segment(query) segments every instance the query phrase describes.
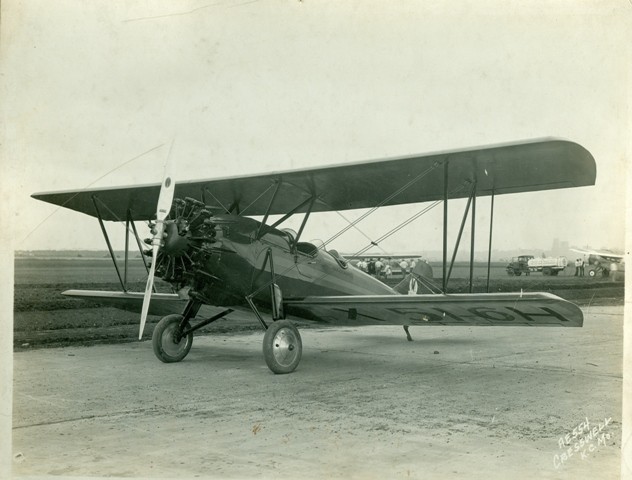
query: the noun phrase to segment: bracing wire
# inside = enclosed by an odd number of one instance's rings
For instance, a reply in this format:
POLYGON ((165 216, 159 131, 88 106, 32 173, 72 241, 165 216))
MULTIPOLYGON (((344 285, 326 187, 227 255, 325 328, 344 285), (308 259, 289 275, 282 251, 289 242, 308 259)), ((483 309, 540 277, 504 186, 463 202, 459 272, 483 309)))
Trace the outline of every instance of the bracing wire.
POLYGON ((241 216, 245 215, 246 210, 247 210, 270 190, 276 184, 272 183, 271 183, 269 187, 266 189, 258 196, 247 206, 241 211, 241 216))
POLYGON ((443 164, 445 160, 437 161, 430 167, 423 171, 397 190, 387 197, 377 205, 366 212, 349 225, 338 232, 324 242, 323 247, 335 240, 352 228, 357 224, 372 214, 381 207, 388 203, 391 200, 411 186, 439 166, 443 164))
MULTIPOLYGON (((370 242, 371 242, 371 246, 376 246, 386 254, 387 252, 379 245, 375 242, 365 233, 355 225, 353 225, 354 229, 360 233, 362 235, 370 242)), ((341 212, 337 211, 335 212, 349 224, 353 223, 345 217, 341 212)))
MULTIPOLYGON (((416 220, 438 205, 439 205, 445 200, 438 200, 419 211, 392 229, 381 237, 375 242, 371 241, 369 245, 351 256, 360 255, 376 244, 382 241, 396 233, 407 225, 416 220)), ((340 231, 343 233, 354 227, 360 220, 367 218, 368 214, 365 214, 340 231)), ((453 195, 461 191, 470 182, 466 180, 460 185, 449 193, 453 195)), ((273 283, 271 279, 250 295, 255 296, 273 283)), ((300 264, 310 260, 299 260, 298 262, 279 273, 282 275, 295 268, 300 264)), ((342 234, 340 232, 331 237, 328 241, 317 247, 320 250, 326 250, 325 245, 342 234)), ((322 280, 330 274, 324 273, 314 280, 316 281, 322 280)), ((378 207, 374 207, 370 213, 373 213, 378 207)), ((386 201, 380 203, 382 206, 386 201)), ((391 198, 395 195, 391 195, 391 198)), ((400 189, 398 193, 402 190, 400 189)))

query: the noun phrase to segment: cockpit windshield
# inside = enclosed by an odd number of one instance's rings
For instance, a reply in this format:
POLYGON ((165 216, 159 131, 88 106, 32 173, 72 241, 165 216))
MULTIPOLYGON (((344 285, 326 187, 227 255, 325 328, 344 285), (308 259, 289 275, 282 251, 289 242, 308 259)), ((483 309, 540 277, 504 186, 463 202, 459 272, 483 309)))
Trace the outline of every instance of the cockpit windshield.
POLYGON ((324 251, 326 251, 326 249, 325 245, 323 241, 319 239, 315 239, 310 241, 309 243, 313 244, 317 249, 324 251))
POLYGON ((281 231, 285 233, 290 239, 293 243, 296 240, 297 236, 297 232, 294 230, 290 228, 285 228, 281 230, 281 231))

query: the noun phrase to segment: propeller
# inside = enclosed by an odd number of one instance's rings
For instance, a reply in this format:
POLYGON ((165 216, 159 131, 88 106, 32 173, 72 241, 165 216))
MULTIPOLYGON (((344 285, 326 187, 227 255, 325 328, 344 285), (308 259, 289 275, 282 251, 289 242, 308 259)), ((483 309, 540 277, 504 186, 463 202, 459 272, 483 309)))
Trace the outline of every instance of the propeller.
MULTIPOLYGON (((173 200, 175 184, 171 176, 173 166, 170 161, 171 159, 171 149, 170 149, 164 176, 159 195, 156 216, 156 223, 153 231, 154 233, 151 243, 152 247, 152 261, 144 295, 140 321, 139 340, 142 338, 150 303, 153 288, 155 271, 159 250, 162 244, 165 227, 165 221, 170 211, 173 200)), ((174 148, 172 142, 171 148, 174 148)))

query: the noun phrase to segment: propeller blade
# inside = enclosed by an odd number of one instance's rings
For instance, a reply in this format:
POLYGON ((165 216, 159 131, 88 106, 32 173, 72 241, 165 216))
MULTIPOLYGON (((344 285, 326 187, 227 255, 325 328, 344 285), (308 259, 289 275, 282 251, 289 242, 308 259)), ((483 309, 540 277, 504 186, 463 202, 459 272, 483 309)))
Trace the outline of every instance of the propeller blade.
POLYGON ((148 312, 151 295, 153 289, 155 269, 156 261, 159 248, 159 245, 154 245, 153 248, 152 261, 146 286, 142 307, 140 324, 139 335, 139 339, 141 341, 148 312))
POLYGON ((151 242, 152 246, 152 261, 145 291, 141 314, 139 334, 139 339, 141 341, 149 308, 154 281, 155 270, 158 257, 158 253, 163 240, 163 236, 165 227, 165 219, 167 218, 173 202, 175 183, 170 175, 173 168, 171 160, 171 150, 173 147, 173 141, 171 147, 165 168, 165 174, 161 187, 158 200, 156 216, 156 224, 154 228, 154 235, 151 242))
MULTIPOLYGON (((169 212, 173 201, 175 184, 169 175, 166 175, 161 188, 158 201, 157 210, 157 223, 163 224, 163 230, 165 225, 163 223, 169 212)), ((162 234, 161 239, 162 241, 162 234)))

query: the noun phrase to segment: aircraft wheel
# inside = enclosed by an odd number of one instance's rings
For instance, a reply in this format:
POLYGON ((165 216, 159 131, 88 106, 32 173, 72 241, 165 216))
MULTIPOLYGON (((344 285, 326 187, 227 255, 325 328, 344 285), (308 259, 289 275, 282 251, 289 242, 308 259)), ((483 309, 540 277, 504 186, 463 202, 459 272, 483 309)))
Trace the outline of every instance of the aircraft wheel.
POLYGON ((596 271, 594 270, 590 270, 588 273, 590 277, 595 277, 596 275, 596 271))
POLYGON ((284 320, 280 320, 272 323, 266 331, 263 340, 263 351, 265 360, 271 371, 277 374, 283 374, 290 373, 295 370, 300 361, 302 353, 302 341, 298 330, 290 321, 284 320))
POLYGON ((158 359, 166 363, 178 362, 185 358, 191 348, 194 334, 190 333, 176 342, 174 337, 183 315, 173 314, 175 315, 169 315, 161 319, 154 329, 152 337, 153 350, 158 359))

